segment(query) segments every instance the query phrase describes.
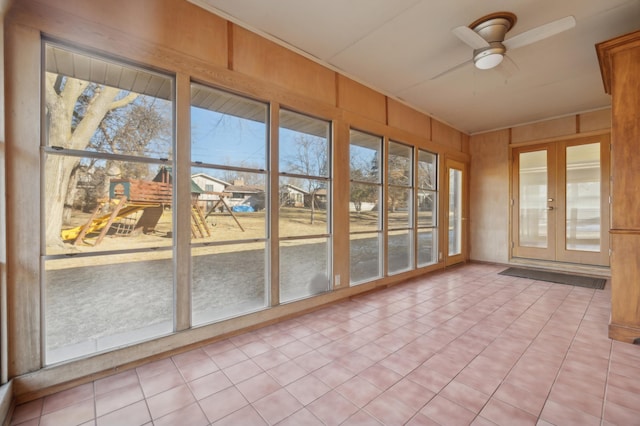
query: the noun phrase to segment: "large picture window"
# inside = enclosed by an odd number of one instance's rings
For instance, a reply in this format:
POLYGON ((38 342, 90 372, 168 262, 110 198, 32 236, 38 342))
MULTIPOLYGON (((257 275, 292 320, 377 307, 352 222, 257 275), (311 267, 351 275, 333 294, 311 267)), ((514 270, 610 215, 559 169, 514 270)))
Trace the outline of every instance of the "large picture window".
POLYGON ((191 87, 191 184, 192 324, 199 325, 265 308, 268 304, 268 275, 267 225, 268 221, 267 136, 267 105, 216 89, 193 83, 191 87))
POLYGON ((438 234, 437 229, 438 193, 437 170, 438 158, 436 154, 419 149, 418 154, 416 175, 417 197, 416 205, 417 225, 417 267, 427 266, 438 262, 438 234))
POLYGON ((173 165, 173 78, 108 59, 82 53, 51 43, 44 43, 43 83, 45 123, 42 169, 44 186, 42 198, 44 232, 42 245, 43 267, 45 364, 50 364, 153 338, 173 331, 173 196, 171 176, 173 165))
POLYGON ((388 227, 387 248, 388 274, 391 275, 413 269, 413 148, 390 140, 389 145, 387 170, 388 172, 387 209, 388 227))
POLYGON ((331 225, 330 221, 331 183, 331 165, 330 160, 331 136, 331 127, 329 122, 286 110, 281 110, 279 117, 279 214, 279 252, 280 303, 288 302, 328 291, 331 287, 331 225))
POLYGON ((382 189, 382 137, 351 129, 349 154, 350 162, 350 202, 349 206, 350 214, 349 228, 350 236, 350 279, 351 285, 361 284, 381 277, 383 273, 382 250, 382 189))
MULTIPOLYGON (((146 341, 197 326, 202 326, 261 311, 278 304, 294 302, 333 290, 332 157, 332 122, 198 82, 190 82, 189 104, 175 100, 175 79, 158 71, 47 41, 43 45, 44 67, 42 71, 43 104, 41 154, 41 194, 42 338, 46 366, 146 341), (174 130, 185 137, 177 146, 174 130), (176 105, 185 105, 186 111, 175 111, 176 105)), ((354 286, 437 262, 437 155, 383 137, 352 129, 349 136, 349 186, 339 190, 349 192, 349 227, 350 285, 354 286)))

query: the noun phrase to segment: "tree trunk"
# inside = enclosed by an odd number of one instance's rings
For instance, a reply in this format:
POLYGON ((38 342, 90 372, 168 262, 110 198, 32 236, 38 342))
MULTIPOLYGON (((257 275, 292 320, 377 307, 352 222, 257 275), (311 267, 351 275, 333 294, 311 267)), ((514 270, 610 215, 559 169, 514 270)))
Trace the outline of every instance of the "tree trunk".
POLYGON ((311 194, 311 217, 310 221, 312 226, 314 224, 315 216, 315 191, 312 191, 311 194))
MULTIPOLYGON (((49 117, 48 146, 58 146, 63 148, 81 150, 86 148, 100 123, 111 109, 127 105, 135 99, 135 95, 114 101, 120 90, 112 87, 95 87, 92 98, 86 105, 86 112, 79 122, 73 123, 74 112, 78 99, 88 86, 87 82, 67 77, 63 90, 58 91, 61 86, 59 76, 52 74, 47 74, 45 88, 47 113, 49 117)), ((62 244, 60 232, 62 228, 64 213, 65 202, 74 203, 67 196, 69 192, 74 192, 75 188, 70 191, 71 174, 80 160, 75 157, 69 157, 52 154, 47 156, 45 168, 45 185, 44 200, 46 224, 45 229, 47 246, 62 244)))
POLYGON ((64 205, 63 210, 63 218, 62 225, 70 225, 74 207, 78 191, 77 187, 77 183, 79 178, 78 173, 78 169, 79 161, 77 161, 73 168, 70 177, 64 205))
POLYGON ((45 200, 46 234, 47 246, 52 245, 60 245, 62 241, 61 239, 62 221, 67 193, 64 189, 68 188, 71 177, 68 170, 72 170, 78 158, 53 155, 47 158, 45 169, 45 200))

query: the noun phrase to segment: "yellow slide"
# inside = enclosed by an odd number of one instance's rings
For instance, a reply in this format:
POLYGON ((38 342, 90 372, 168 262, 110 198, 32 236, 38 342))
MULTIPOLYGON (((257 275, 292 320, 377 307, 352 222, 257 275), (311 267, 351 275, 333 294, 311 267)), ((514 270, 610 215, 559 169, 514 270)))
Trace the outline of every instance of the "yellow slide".
MULTIPOLYGON (((87 229, 85 236, 100 230, 106 226, 111 217, 111 213, 109 213, 92 220, 87 229)), ((143 210, 150 205, 146 205, 132 204, 134 205, 129 205, 120 209, 114 221, 115 222, 122 218, 127 216, 140 210, 143 210)), ((75 240, 85 227, 87 224, 73 228, 62 230, 61 235, 63 241, 75 240)))

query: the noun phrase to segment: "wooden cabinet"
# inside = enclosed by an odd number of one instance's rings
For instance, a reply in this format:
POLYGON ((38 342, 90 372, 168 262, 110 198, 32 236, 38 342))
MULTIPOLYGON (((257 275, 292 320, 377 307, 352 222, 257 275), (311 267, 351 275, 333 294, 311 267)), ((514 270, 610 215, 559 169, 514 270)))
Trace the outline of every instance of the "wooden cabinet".
POLYGON ((611 173, 612 180, 611 233, 612 254, 611 261, 612 290, 611 297, 611 317, 609 327, 609 337, 616 340, 631 342, 640 337, 640 30, 596 45, 602 75, 606 92, 612 96, 611 173))

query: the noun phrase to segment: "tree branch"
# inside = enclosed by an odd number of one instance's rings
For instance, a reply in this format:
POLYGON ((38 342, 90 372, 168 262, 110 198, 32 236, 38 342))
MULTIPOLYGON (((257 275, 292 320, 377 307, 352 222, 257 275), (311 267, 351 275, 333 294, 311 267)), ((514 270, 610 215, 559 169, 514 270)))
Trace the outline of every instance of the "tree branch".
POLYGON ((131 103, 138 97, 137 93, 130 92, 129 94, 122 98, 116 101, 112 102, 109 106, 109 110, 113 110, 127 105, 131 103))

